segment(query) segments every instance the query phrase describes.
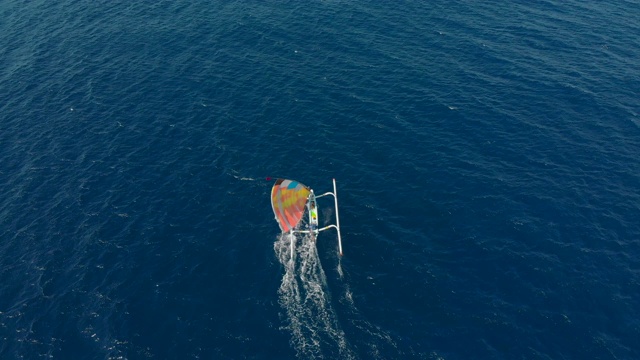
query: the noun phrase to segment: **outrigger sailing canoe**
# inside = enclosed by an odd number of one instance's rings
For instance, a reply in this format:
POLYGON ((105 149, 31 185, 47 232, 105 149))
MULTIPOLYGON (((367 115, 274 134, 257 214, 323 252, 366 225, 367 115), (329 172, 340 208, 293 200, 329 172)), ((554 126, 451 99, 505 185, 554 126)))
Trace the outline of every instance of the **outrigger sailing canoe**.
POLYGON ((338 236, 339 253, 342 257, 342 251, 338 211, 338 207, 336 185, 335 179, 333 179, 333 184, 334 192, 329 192, 316 196, 313 190, 299 182, 293 180, 283 179, 277 179, 271 191, 271 202, 275 217, 283 233, 289 233, 291 236, 291 256, 293 259, 294 247, 294 240, 293 233, 299 233, 310 234, 314 241, 319 232, 332 228, 336 228, 338 236), (334 196, 335 209, 336 211, 336 225, 332 224, 321 228, 318 227, 319 220, 316 199, 328 195, 334 196), (299 230, 298 226, 304 215, 306 209, 309 219, 306 230, 299 230))

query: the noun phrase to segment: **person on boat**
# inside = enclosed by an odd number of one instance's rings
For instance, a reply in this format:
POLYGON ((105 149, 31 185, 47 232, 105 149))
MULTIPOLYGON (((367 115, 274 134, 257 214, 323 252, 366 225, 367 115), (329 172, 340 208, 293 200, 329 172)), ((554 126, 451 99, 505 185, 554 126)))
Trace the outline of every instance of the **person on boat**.
POLYGON ((310 205, 310 213, 312 220, 312 222, 310 226, 311 230, 316 230, 317 228, 317 224, 315 223, 317 218, 316 210, 315 206, 315 202, 311 202, 310 205))

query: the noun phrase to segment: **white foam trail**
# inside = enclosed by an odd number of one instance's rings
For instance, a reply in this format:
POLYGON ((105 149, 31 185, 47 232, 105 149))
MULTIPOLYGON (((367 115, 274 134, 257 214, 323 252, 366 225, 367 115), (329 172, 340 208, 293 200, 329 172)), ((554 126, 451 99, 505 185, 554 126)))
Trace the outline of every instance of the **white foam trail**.
POLYGON ((385 359, 384 355, 380 353, 380 348, 389 349, 394 353, 398 354, 398 349, 397 345, 390 335, 379 327, 367 321, 358 310, 355 305, 352 292, 348 283, 345 278, 341 263, 341 259, 339 256, 336 270, 340 279, 343 280, 344 293, 339 302, 350 310, 349 322, 363 334, 367 336, 362 337, 364 346, 360 348, 368 350, 367 358, 374 359, 385 359))
POLYGON ((278 291, 280 304, 285 311, 288 323, 286 327, 291 332, 291 343, 296 351, 298 358, 305 359, 332 358, 351 359, 356 357, 348 347, 344 332, 339 326, 335 312, 331 305, 325 274, 320 263, 315 243, 307 236, 296 239, 296 247, 293 259, 291 259, 289 235, 281 235, 274 245, 275 252, 285 271, 281 285, 278 291))

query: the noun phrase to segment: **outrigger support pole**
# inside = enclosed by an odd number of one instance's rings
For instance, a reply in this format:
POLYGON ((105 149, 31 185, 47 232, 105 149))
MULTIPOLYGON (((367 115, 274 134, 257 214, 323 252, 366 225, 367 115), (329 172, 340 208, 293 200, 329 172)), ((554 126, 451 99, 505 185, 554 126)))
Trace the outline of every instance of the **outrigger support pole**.
MULTIPOLYGON (((291 231, 291 234, 296 233, 300 233, 307 234, 312 233, 316 234, 319 232, 326 230, 330 228, 336 228, 338 236, 339 254, 341 257, 343 254, 341 240, 340 226, 338 209, 337 192, 335 179, 334 177, 333 184, 334 192, 327 192, 323 194, 316 196, 317 199, 324 196, 331 195, 334 197, 334 201, 336 213, 336 225, 332 224, 321 228, 316 230, 299 230, 291 231)), ((291 242, 291 252, 293 258, 293 239, 291 242)))

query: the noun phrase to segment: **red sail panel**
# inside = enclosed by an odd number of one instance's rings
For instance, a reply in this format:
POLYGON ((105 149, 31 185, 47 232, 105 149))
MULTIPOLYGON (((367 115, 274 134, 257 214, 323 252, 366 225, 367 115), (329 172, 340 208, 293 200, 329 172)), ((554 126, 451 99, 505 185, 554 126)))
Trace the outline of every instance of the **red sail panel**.
POLYGON ((277 179, 272 189, 271 196, 271 201, 273 210, 280 227, 283 232, 288 232, 294 229, 301 220, 305 210, 305 205, 311 190, 308 187, 294 180, 282 179, 277 179))

